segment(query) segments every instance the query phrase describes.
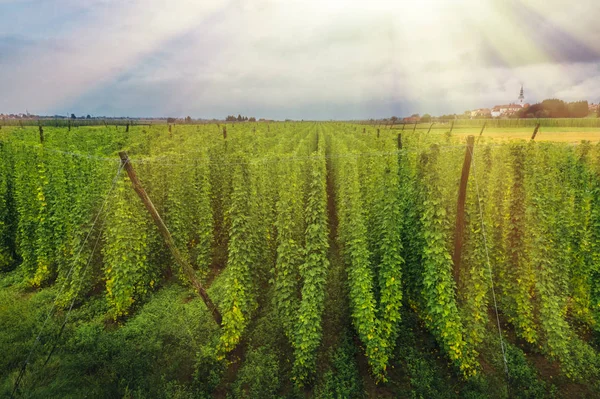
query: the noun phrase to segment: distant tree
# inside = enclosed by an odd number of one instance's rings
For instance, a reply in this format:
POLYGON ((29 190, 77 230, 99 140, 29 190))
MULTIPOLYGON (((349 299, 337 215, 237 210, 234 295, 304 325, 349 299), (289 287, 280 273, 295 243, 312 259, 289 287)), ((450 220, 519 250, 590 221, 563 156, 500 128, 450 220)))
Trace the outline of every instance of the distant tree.
POLYGON ((72 113, 70 117, 72 119, 77 119, 77 116, 76 118, 75 114, 72 113))
POLYGON ((393 124, 396 124, 399 118, 395 116, 393 116, 390 118, 390 122, 393 124))
POLYGON ((167 123, 175 123, 176 119, 177 118, 169 117, 167 119, 167 123))
POLYGON ((562 118, 569 117, 569 112, 567 104, 563 101, 558 99, 547 99, 542 101, 541 105, 543 110, 547 110, 549 117, 554 118, 562 118))
POLYGON ((421 117, 420 121, 424 123, 427 123, 431 122, 431 115, 426 113, 427 114, 425 114, 421 117))
POLYGON ((411 118, 419 118, 420 116, 420 114, 416 113, 414 114, 413 115, 412 113, 411 118))
POLYGON ((538 118, 550 118, 551 116, 550 112, 547 110, 543 109, 536 112, 535 113, 535 117, 538 118))
POLYGON ((256 118, 254 117, 250 117, 249 120, 249 122, 256 122, 256 118))
POLYGON ((91 119, 91 117, 89 113, 86 117, 86 119, 91 119))
POLYGON ((242 118, 241 114, 238 114, 237 121, 241 122, 242 120, 243 122, 243 116, 242 118))
POLYGON ((442 115, 439 117, 437 118, 440 120, 451 120, 456 119, 457 115, 455 114, 448 114, 446 115, 442 115))
POLYGON ((233 115, 229 115, 226 117, 226 121, 230 122, 231 121, 235 121, 238 119, 233 115))
POLYGON ((589 112, 589 105, 587 100, 585 101, 580 101, 568 103, 567 106, 569 112, 569 116, 572 118, 583 118, 588 116, 589 112))
POLYGON ((522 118, 534 118, 537 112, 542 111, 543 107, 541 103, 537 103, 525 108, 521 109, 518 113, 519 117, 522 118))
POLYGON ((589 113, 589 106, 587 101, 580 101, 568 103, 558 99, 547 99, 539 103, 537 103, 523 109, 518 112, 517 116, 521 118, 578 118, 587 117, 589 113))
POLYGON ((192 123, 192 118, 189 116, 188 115, 185 119, 185 123, 192 123))

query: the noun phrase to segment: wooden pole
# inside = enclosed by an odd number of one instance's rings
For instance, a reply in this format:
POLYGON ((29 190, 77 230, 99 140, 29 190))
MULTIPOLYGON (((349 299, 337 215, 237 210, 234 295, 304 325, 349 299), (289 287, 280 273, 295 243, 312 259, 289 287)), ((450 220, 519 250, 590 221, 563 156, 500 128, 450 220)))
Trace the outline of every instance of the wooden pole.
POLYGON ((454 119, 451 124, 451 128, 449 133, 451 134, 453 130, 454 124, 454 122, 455 124, 454 119))
POLYGON ((181 255, 174 242, 168 229, 140 182, 135 172, 126 152, 119 152, 119 154, 122 164, 126 171, 132 184, 134 189, 140 198, 153 219, 159 231, 175 260, 181 267, 187 277, 203 300, 218 325, 222 327, 222 318, 221 314, 208 295, 205 289, 199 280, 198 280, 192 267, 181 255))
POLYGON ((416 120, 413 128, 413 134, 415 132, 417 124, 416 120))
POLYGON ((39 127, 39 129, 40 143, 44 144, 44 133, 43 128, 40 122, 39 127))
POLYGON ((403 123, 402 131, 404 131, 406 124, 407 123, 403 123))
POLYGON ((459 188, 457 210, 455 231, 455 235, 454 239, 455 243, 453 258, 454 270, 454 277, 457 287, 459 286, 459 275, 461 259, 461 254, 464 236, 465 220, 465 205, 468 179, 472 160, 474 141, 474 136, 470 135, 467 139, 467 143, 460 184, 459 188))
POLYGON ((381 137, 380 136, 380 130, 378 127, 377 132, 377 138, 381 137))
POLYGON ((400 151, 402 148, 402 137, 401 133, 398 133, 397 140, 397 147, 400 151))
POLYGON ((531 140, 532 141, 534 140, 537 134, 540 127, 540 123, 537 123, 532 135, 531 140))
POLYGON ((479 135, 479 137, 481 137, 483 133, 485 128, 486 128, 487 122, 484 122, 484 125, 483 125, 479 135))
POLYGON ((427 134, 429 134, 431 130, 433 125, 434 125, 435 121, 433 124, 432 122, 428 130, 427 134))
POLYGON ((226 139, 227 139, 227 130, 225 125, 223 128, 223 138, 226 139))

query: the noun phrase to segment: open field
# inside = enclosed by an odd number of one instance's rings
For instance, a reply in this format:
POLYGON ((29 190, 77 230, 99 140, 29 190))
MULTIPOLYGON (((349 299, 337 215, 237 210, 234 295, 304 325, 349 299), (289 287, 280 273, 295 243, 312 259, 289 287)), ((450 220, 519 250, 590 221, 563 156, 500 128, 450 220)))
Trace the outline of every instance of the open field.
MULTIPOLYGON (((538 141, 548 141, 572 143, 578 143, 582 141, 596 142, 600 141, 600 127, 545 127, 541 126, 535 139, 538 141)), ((486 127, 481 136, 480 142, 484 142, 489 140, 497 142, 505 142, 515 140, 530 140, 534 129, 530 127, 486 127)), ((472 135, 479 137, 482 126, 467 127, 463 126, 455 126, 452 130, 453 135, 461 137, 472 135)), ((450 124, 438 125, 434 124, 431 128, 430 135, 439 135, 440 141, 450 130, 450 124)), ((418 124, 415 131, 425 135, 429 130, 430 124, 418 124)), ((403 132, 412 133, 414 125, 406 125, 403 132)), ((392 131, 398 132, 402 132, 402 126, 396 126, 391 127, 392 131)), ((382 130, 388 130, 390 127, 380 126, 382 130)))
POLYGON ((547 128, 531 143, 526 128, 490 128, 468 153, 464 138, 480 131, 459 126, 449 136, 443 128, 402 132, 365 125, 342 123, 289 122, 188 125, 62 127, 3 127, 0 131, 0 348, 8 348, 0 360, 0 396, 49 397, 359 398, 364 397, 491 398, 596 397, 600 396, 600 272, 600 144, 569 145, 598 133, 585 128, 547 128), (138 179, 153 204, 140 201, 138 179), (157 211, 165 227, 148 213, 157 211))

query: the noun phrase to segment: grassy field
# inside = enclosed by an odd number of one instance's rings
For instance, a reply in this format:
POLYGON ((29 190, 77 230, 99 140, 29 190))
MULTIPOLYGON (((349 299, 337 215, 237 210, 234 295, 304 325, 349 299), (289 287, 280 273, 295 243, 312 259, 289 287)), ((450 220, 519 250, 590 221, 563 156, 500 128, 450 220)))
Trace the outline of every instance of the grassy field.
MULTIPOLYGON (((600 128, 592 127, 540 127, 536 139, 538 141, 547 141, 577 143, 583 141, 600 142, 600 128)), ((495 141, 504 142, 518 140, 530 140, 533 132, 533 128, 527 127, 514 127, 510 128, 486 127, 483 132, 481 140, 487 141, 491 140, 495 141)), ((470 135, 479 136, 482 127, 455 127, 452 131, 453 136, 466 136, 470 135)), ((449 132, 450 127, 446 125, 434 126, 428 134, 443 136, 449 132)), ((426 134, 429 130, 429 125, 419 124, 414 131, 426 134)), ((391 129, 398 131, 402 131, 402 126, 396 126, 391 129)), ((412 132, 413 128, 406 125, 405 132, 412 132)))

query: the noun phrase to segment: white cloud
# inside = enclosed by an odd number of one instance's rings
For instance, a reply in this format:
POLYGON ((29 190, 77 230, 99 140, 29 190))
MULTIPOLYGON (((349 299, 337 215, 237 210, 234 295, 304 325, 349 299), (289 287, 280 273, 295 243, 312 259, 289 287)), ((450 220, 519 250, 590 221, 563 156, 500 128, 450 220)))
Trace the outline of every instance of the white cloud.
POLYGON ((26 108, 39 112, 89 112, 130 115, 184 115, 220 117, 232 112, 267 113, 274 117, 326 117, 349 118, 420 112, 447 113, 514 100, 522 82, 529 101, 556 96, 567 100, 586 99, 598 101, 598 45, 589 32, 599 31, 589 10, 598 9, 596 2, 585 0, 571 11, 557 0, 505 0, 412 1, 271 0, 245 1, 173 2, 162 0, 121 2, 114 0, 98 0, 91 3, 62 0, 59 5, 84 17, 65 21, 73 27, 60 29, 41 40, 34 30, 23 38, 38 38, 25 54, 13 52, 2 59, 2 32, 0 36, 0 86, 7 95, 0 97, 0 110, 12 112, 26 108), (523 18, 532 18, 564 42, 548 43, 534 31, 543 27, 526 25, 523 18))

